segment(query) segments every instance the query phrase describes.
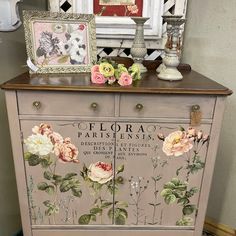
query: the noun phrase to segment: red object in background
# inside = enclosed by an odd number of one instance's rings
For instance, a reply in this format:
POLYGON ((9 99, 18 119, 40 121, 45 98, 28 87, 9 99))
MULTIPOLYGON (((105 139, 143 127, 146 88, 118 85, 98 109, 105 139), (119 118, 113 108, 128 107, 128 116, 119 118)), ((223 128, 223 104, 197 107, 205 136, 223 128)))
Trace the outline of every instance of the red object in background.
POLYGON ((135 0, 135 5, 131 6, 133 7, 128 7, 128 5, 106 5, 100 5, 99 2, 101 1, 97 0, 94 0, 94 14, 95 14, 103 16, 137 16, 141 17, 142 16, 143 6, 143 0, 135 0), (137 8, 135 6, 136 4, 137 8), (138 8, 138 12, 137 10, 138 8))

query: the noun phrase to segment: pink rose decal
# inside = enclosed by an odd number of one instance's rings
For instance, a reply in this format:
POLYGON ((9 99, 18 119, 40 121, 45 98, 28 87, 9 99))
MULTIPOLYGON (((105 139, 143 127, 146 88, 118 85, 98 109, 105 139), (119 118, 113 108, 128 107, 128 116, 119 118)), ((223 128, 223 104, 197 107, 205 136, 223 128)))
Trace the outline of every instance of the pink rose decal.
POLYGON ((189 138, 187 133, 183 131, 177 131, 173 132, 166 137, 164 141, 162 151, 168 156, 176 156, 174 157, 180 156, 187 152, 193 148, 193 144, 192 143, 194 139, 195 138, 189 138))
POLYGON ((113 177, 113 172, 112 165, 107 163, 102 162, 98 162, 94 164, 91 164, 88 169, 89 170, 88 175, 89 179, 93 181, 97 182, 101 184, 104 184, 111 180, 113 177))
POLYGON ((39 126, 35 126, 32 128, 32 132, 36 134, 49 135, 53 132, 51 126, 47 124, 43 123, 42 122, 39 126))
POLYGON ((99 84, 105 84, 107 80, 101 73, 97 72, 93 73, 92 74, 92 78, 91 79, 92 83, 99 84))
POLYGON ((62 142, 64 143, 56 143, 54 148, 54 152, 57 157, 58 155, 59 160, 63 163, 74 162, 74 163, 78 163, 79 161, 77 158, 78 154, 78 150, 76 146, 73 144, 71 142, 70 138, 64 138, 66 139, 62 142))
POLYGON ((123 72, 120 77, 118 81, 119 85, 123 86, 127 86, 132 84, 132 76, 127 73, 128 72, 123 72))

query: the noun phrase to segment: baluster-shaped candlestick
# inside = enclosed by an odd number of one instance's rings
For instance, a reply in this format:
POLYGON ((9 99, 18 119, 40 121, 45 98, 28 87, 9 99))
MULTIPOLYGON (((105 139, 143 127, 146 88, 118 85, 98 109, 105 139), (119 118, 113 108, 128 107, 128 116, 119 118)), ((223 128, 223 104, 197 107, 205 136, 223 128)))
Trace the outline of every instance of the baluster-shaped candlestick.
POLYGON ((177 66, 180 64, 178 52, 179 48, 180 30, 180 25, 182 25, 185 21, 185 19, 180 19, 183 17, 181 16, 176 16, 172 15, 170 16, 163 16, 163 18, 167 23, 167 38, 168 36, 167 42, 165 48, 165 52, 166 54, 163 60, 163 63, 165 67, 161 70, 159 76, 158 74, 158 78, 165 80, 181 80, 183 77, 179 71, 177 70, 177 66))
POLYGON ((136 24, 136 29, 135 36, 132 47, 131 48, 131 53, 133 60, 134 58, 134 63, 139 65, 141 73, 142 72, 146 72, 147 70, 142 63, 146 54, 147 54, 147 50, 144 39, 144 23, 150 18, 142 17, 131 17, 131 18, 136 24))

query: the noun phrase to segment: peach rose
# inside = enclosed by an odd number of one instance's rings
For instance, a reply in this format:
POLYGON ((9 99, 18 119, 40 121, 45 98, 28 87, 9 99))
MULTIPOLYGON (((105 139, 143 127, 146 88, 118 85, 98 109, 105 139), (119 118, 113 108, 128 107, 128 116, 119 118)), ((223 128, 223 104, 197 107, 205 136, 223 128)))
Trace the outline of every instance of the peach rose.
POLYGON ((186 132, 182 131, 177 131, 173 132, 166 137, 163 143, 163 147, 162 149, 164 153, 168 156, 176 156, 174 157, 180 156, 187 152, 193 148, 193 146, 192 141, 193 143, 194 138, 189 138, 186 132))
POLYGON ((130 76, 127 72, 123 72, 120 77, 118 81, 119 85, 123 86, 127 86, 132 84, 132 79, 131 74, 130 76))
POLYGON ((39 126, 35 126, 32 128, 32 132, 36 134, 49 135, 53 132, 51 126, 45 123, 41 123, 39 126))
POLYGON ((64 143, 56 143, 54 148, 54 152, 57 157, 58 155, 59 160, 63 163, 72 162, 77 163, 80 161, 77 158, 78 154, 78 150, 76 146, 73 144, 71 142, 70 138, 64 138, 66 139, 62 142, 64 143))
POLYGON ((98 162, 94 164, 91 164, 88 169, 89 170, 88 175, 89 179, 93 181, 97 182, 101 184, 103 184, 109 181, 113 178, 113 173, 112 166, 113 165, 102 162, 98 162))
POLYGON ((196 129, 195 129, 191 127, 189 127, 187 132, 189 137, 196 136, 196 129))
POLYGON ((91 83, 100 84, 105 84, 107 80, 101 73, 98 72, 92 73, 91 77, 92 76, 91 80, 93 82, 91 83))
POLYGON ((59 143, 63 143, 63 138, 60 134, 56 132, 52 132, 51 135, 50 133, 48 137, 52 140, 50 141, 54 144, 59 143))

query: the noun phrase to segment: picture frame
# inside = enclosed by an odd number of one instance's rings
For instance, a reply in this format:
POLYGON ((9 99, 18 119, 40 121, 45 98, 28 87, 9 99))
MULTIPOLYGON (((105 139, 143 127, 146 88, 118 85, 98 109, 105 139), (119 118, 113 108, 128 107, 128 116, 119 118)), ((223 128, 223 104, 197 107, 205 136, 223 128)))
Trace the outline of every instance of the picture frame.
POLYGON ((30 69, 30 73, 72 73, 89 72, 93 64, 97 59, 96 36, 95 18, 93 14, 76 14, 55 12, 27 10, 29 11, 23 11, 23 19, 24 25, 26 46, 28 58, 27 63, 30 69))
MULTIPOLYGON (((96 15, 97 38, 105 38, 110 37, 108 38, 128 39, 133 38, 135 34, 135 23, 131 20, 130 16, 108 16, 96 15)), ((146 39, 160 39, 162 36, 162 17, 164 6, 164 0, 142 0, 142 13, 141 17, 149 17, 150 19, 146 22, 144 26, 145 36, 146 39)), ((93 14, 94 12, 96 0, 89 0, 85 1, 81 0, 76 0, 75 8, 77 13, 82 13, 93 14)))

